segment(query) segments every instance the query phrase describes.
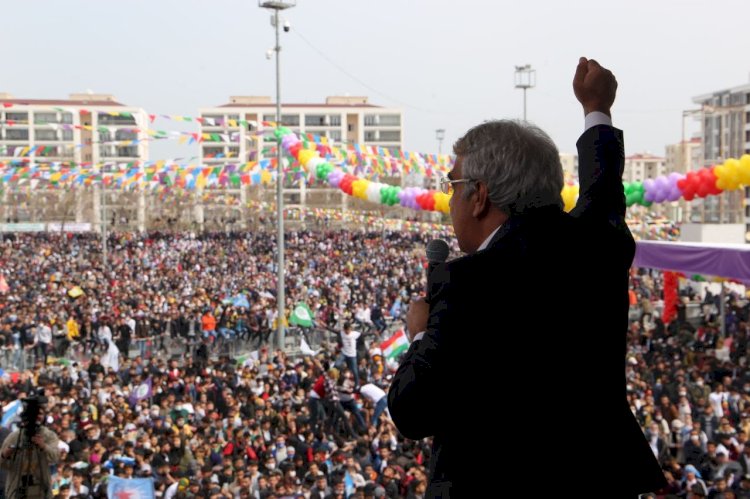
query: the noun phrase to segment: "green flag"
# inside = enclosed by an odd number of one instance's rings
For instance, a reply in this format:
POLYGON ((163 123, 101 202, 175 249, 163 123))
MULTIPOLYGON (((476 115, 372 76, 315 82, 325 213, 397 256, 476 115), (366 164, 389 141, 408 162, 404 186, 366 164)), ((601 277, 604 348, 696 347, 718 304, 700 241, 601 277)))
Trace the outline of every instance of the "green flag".
POLYGON ((312 327, 313 323, 313 314, 309 307, 303 302, 298 302, 295 306, 290 318, 289 324, 295 326, 312 327))

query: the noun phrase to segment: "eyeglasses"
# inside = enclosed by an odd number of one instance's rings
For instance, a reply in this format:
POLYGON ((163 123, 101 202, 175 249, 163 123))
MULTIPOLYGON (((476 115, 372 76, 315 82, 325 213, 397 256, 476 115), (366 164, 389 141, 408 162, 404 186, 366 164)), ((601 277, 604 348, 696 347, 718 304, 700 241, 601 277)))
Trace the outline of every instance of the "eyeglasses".
POLYGON ((472 182, 476 180, 472 179, 468 179, 466 178, 453 180, 447 177, 441 179, 440 183, 441 191, 446 194, 452 194, 454 189, 453 186, 455 184, 472 182))

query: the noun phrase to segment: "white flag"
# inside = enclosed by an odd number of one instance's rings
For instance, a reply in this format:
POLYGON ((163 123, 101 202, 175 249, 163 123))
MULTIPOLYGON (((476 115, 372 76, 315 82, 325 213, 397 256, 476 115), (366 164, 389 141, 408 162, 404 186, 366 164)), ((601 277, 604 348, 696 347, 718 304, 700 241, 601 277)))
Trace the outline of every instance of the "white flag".
POLYGON ((304 338, 304 337, 301 338, 301 342, 300 349, 302 354, 306 356, 316 356, 319 350, 317 351, 312 350, 309 346, 304 338))

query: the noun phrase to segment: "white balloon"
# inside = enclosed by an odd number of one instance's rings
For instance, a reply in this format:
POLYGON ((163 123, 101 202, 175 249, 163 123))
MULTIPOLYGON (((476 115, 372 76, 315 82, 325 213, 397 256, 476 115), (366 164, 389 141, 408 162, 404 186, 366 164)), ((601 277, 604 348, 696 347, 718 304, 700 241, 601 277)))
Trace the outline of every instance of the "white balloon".
POLYGON ((366 196, 369 202, 379 203, 381 198, 380 193, 381 188, 384 186, 382 183, 370 182, 366 190, 366 196))

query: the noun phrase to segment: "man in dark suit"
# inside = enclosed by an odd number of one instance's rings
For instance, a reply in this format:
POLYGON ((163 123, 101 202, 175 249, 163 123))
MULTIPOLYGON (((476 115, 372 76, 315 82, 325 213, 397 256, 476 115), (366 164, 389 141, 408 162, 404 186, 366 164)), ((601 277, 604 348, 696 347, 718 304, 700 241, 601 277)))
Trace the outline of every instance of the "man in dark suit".
POLYGON ((509 479, 532 486, 538 497, 572 496, 579 498, 630 498, 666 485, 663 475, 626 401, 625 358, 628 300, 628 273, 636 247, 626 224, 623 185, 624 149, 622 132, 612 127, 610 111, 618 85, 612 73, 592 60, 580 59, 573 82, 575 94, 583 107, 586 129, 578 142, 580 191, 579 201, 571 214, 562 212, 563 175, 556 146, 543 131, 527 123, 494 120, 475 127, 455 144, 456 162, 444 185, 454 190, 450 205, 452 221, 459 246, 466 256, 444 263, 432 271, 427 299, 411 303, 406 324, 413 342, 403 359, 389 391, 389 410, 402 436, 415 440, 434 437, 427 497, 491 497, 509 479), (498 474, 498 463, 488 457, 487 446, 516 458, 498 474), (488 401, 498 401, 506 421, 492 421, 488 401), (543 463, 529 468, 528 462, 543 463))

